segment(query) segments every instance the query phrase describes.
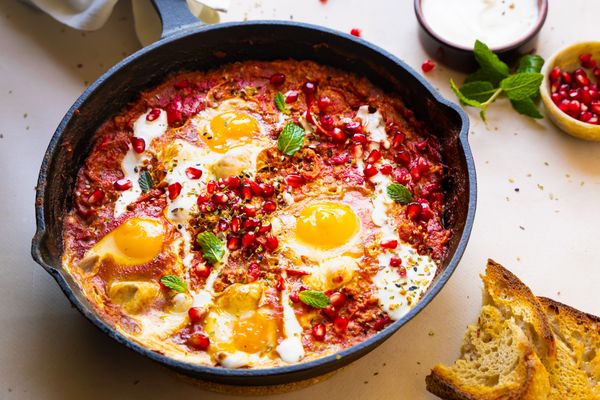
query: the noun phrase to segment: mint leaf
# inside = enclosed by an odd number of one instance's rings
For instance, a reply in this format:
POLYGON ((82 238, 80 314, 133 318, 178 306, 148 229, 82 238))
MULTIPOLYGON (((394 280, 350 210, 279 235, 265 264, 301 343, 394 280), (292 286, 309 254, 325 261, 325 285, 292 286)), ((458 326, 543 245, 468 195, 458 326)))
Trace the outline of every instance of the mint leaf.
POLYGON ((481 106, 481 102, 467 98, 460 90, 456 85, 452 79, 450 79, 450 84, 452 89, 461 102, 462 103, 469 106, 475 107, 479 107, 481 106))
POLYGON ((283 153, 290 156, 299 150, 304 144, 305 132, 303 128, 297 125, 290 121, 283 129, 279 136, 278 141, 278 149, 283 153))
POLYGON ((413 199, 412 195, 408 188, 401 184, 397 183, 392 183, 387 188, 387 193, 390 198, 396 202, 402 204, 406 204, 410 203, 413 199))
POLYGON ((472 100, 475 100, 483 103, 489 99, 495 92, 496 90, 490 82, 477 81, 475 82, 470 82, 465 84, 460 88, 460 92, 466 97, 472 100))
POLYGON ((514 100, 523 100, 538 94, 543 77, 542 73, 530 72, 520 73, 511 76, 501 81, 500 86, 504 91, 509 99, 514 100))
POLYGON ((224 247, 224 243, 214 234, 210 232, 202 232, 197 235, 197 243, 200 245, 204 259, 211 264, 215 264, 219 262, 223 257, 225 253, 224 247))
POLYGON ((277 92, 274 98, 274 102, 276 106, 279 111, 285 114, 289 114, 290 112, 285 102, 285 98, 281 92, 277 92))
POLYGON ((162 277, 160 281, 162 284, 170 289, 174 290, 181 293, 186 291, 187 289, 187 284, 179 277, 175 275, 167 275, 162 277))
POLYGON ((151 174, 147 171, 143 171, 140 175, 138 182, 142 192, 146 193, 154 187, 154 183, 151 174))
POLYGON ((488 77, 487 81, 491 82, 496 87, 500 81, 509 75, 509 67, 504 62, 500 60, 498 56, 491 51, 487 45, 477 39, 474 46, 474 55, 482 70, 488 77))
POLYGON ((544 59, 538 55, 524 55, 519 61, 519 65, 516 72, 518 73, 533 72, 540 72, 544 63, 544 59))
POLYGON ((534 102, 531 98, 528 98, 523 100, 511 100, 511 104, 516 111, 526 116, 537 119, 542 119, 543 116, 538 109, 534 102))
POLYGON ((299 299, 304 303, 312 307, 317 308, 323 308, 327 307, 330 303, 329 299, 323 292, 311 290, 303 290, 298 293, 299 299))

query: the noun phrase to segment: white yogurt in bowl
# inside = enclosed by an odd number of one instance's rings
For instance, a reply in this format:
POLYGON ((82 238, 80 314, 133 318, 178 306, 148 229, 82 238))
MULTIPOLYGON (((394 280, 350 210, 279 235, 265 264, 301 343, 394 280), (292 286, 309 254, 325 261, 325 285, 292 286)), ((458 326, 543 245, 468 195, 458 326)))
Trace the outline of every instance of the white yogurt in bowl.
POLYGON ((421 0, 421 6, 423 17, 431 30, 438 36, 457 47, 472 49, 476 38, 485 43, 492 49, 497 49, 513 43, 526 36, 534 29, 539 18, 538 0, 421 0))

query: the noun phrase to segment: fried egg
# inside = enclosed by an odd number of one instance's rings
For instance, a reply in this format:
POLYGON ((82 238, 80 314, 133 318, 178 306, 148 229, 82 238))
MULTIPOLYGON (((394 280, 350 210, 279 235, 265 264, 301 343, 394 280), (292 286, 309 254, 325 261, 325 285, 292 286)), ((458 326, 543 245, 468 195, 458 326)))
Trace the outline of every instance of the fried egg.
POLYGON ((86 253, 81 261, 81 265, 84 269, 88 269, 99 261, 109 258, 113 260, 116 265, 127 266, 141 265, 150 261, 159 255, 162 249, 165 236, 165 227, 163 223, 156 219, 148 217, 132 217, 121 224, 107 234, 90 249, 86 253))
POLYGON ((211 341, 209 351, 216 362, 227 368, 236 368, 247 366, 260 365, 260 360, 268 357, 277 344, 280 333, 279 323, 273 310, 266 306, 262 302, 264 288, 261 283, 237 284, 230 285, 214 302, 214 305, 206 316, 204 323, 204 329, 211 341))

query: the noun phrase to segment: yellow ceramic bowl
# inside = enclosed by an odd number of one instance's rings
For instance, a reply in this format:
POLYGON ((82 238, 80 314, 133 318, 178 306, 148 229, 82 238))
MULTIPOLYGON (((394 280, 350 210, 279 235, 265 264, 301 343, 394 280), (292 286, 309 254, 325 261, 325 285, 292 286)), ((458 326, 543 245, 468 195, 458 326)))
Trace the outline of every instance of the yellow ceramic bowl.
MULTIPOLYGON (((550 84, 549 74, 556 65, 563 70, 571 72, 580 67, 579 55, 586 53, 591 53, 594 59, 598 61, 600 66, 600 42, 582 42, 574 44, 559 51, 547 59, 542 70, 544 77, 541 88, 541 96, 548 115, 555 124, 563 131, 571 135, 585 140, 600 141, 600 125, 594 125, 582 122, 571 117, 558 108, 551 99, 550 84)), ((588 76, 592 75, 588 71, 588 76)), ((593 75, 590 79, 594 80, 593 75)))

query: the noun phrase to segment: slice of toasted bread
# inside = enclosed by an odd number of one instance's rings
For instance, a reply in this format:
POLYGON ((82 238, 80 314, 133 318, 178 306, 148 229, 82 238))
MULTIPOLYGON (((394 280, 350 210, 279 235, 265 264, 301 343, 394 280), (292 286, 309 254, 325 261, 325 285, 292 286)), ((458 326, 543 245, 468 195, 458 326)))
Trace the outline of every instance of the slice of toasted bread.
POLYGON ((484 284, 484 305, 477 324, 468 328, 461 351, 461 357, 450 367, 437 365, 426 379, 427 389, 442 398, 452 400, 490 400, 545 399, 549 392, 549 378, 544 364, 553 364, 555 356, 555 346, 554 339, 543 310, 530 290, 514 275, 492 260, 488 260, 486 275, 482 277, 484 284))
POLYGON ((557 361, 554 366, 548 369, 550 376, 551 390, 549 399, 564 400, 600 400, 600 318, 584 313, 566 305, 540 296, 539 301, 546 314, 553 332, 556 338, 557 356, 557 361))

